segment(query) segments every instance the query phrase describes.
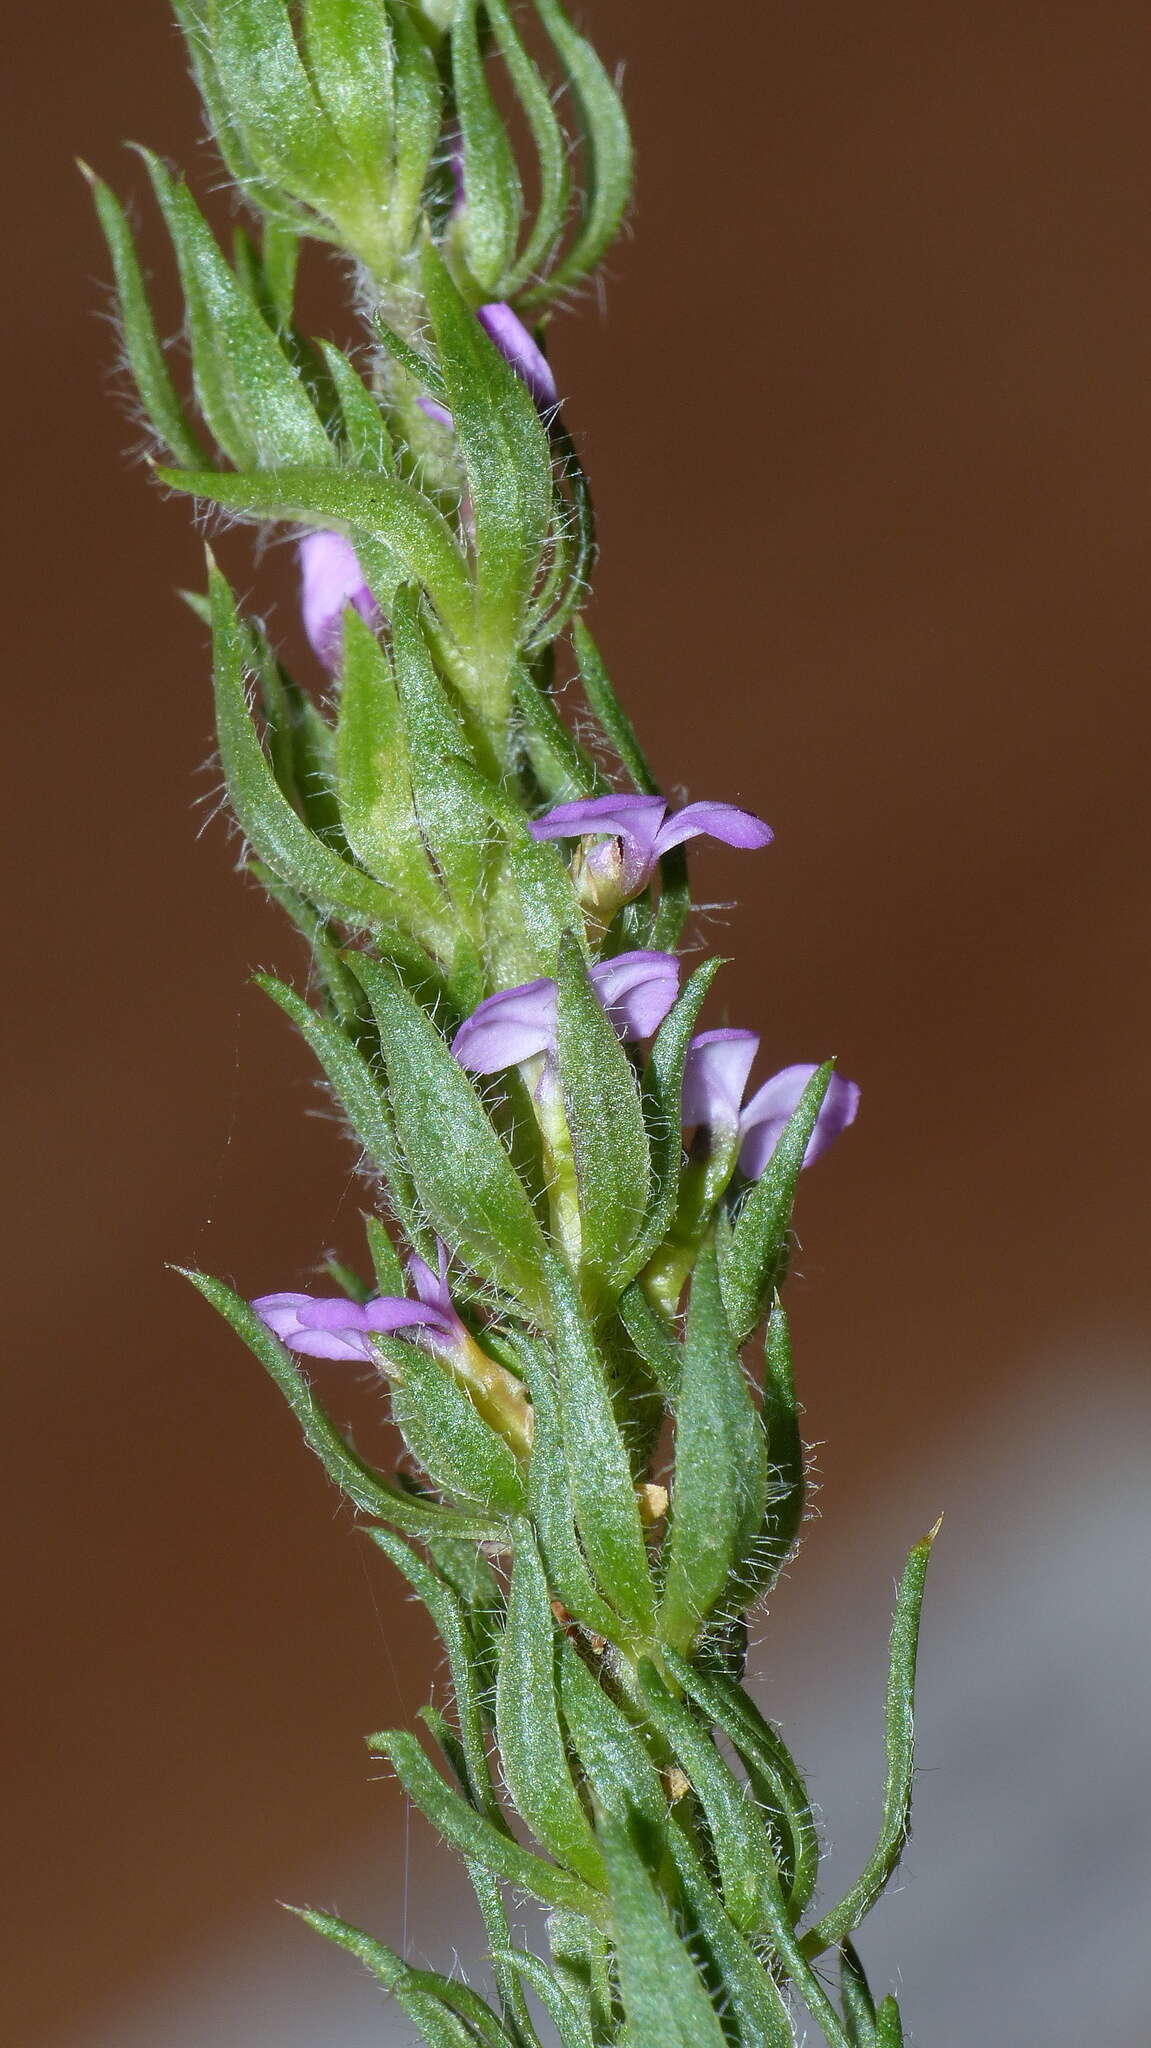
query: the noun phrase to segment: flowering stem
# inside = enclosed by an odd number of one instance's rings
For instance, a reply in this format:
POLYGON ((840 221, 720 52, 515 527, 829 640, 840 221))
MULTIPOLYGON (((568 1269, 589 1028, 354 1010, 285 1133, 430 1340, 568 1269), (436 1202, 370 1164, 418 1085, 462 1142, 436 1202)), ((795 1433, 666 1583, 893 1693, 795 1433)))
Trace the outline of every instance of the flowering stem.
POLYGON ((310 668, 298 682, 213 563, 202 608, 212 627, 220 762, 251 870, 309 944, 312 1000, 260 977, 318 1059, 371 1188, 371 1287, 332 1260, 325 1294, 282 1287, 247 1302, 218 1280, 189 1275, 266 1368, 323 1464, 431 1613, 449 1660, 453 1715, 424 1714, 437 1762, 404 1730, 369 1738, 472 1876, 488 1937, 496 2006, 456 1979, 412 1967, 364 1932, 309 1908, 307 1922, 369 1967, 432 2047, 539 2048, 526 1990, 540 1998, 566 2048, 788 2048, 807 2015, 834 2048, 890 2048, 901 2036, 894 2000, 873 2000, 852 1937, 894 1872, 908 1831, 916 1629, 930 1539, 914 1548, 896 1608, 887 1714, 888 1782, 875 1852, 840 1904, 812 1920, 820 1847, 800 1771, 743 1686, 748 1615, 795 1550, 805 1474, 782 1288, 799 1177, 855 1119, 859 1090, 827 1064, 785 1066, 748 1092, 759 1039, 747 1030, 697 1028, 718 961, 685 979, 680 948, 692 909, 685 846, 696 839, 762 852, 771 828, 728 801, 672 806, 659 790, 582 618, 596 547, 591 499, 544 347, 550 317, 596 271, 628 204, 632 148, 616 84, 555 0, 175 0, 222 159, 252 221, 229 262, 185 185, 145 156, 185 295, 188 390, 160 344, 124 210, 93 177, 119 293, 125 357, 157 444, 160 482, 237 522, 296 539, 310 668), (375 1472, 354 1452, 308 1380, 337 1405, 346 1367, 374 1369, 406 1448, 396 1475, 375 1472), (342 259, 359 340, 352 350, 297 328, 296 253, 308 239, 342 259), (545 1906, 551 1966, 513 1944, 506 1890, 545 1906), (841 2011, 811 1965, 830 1947, 842 1958, 841 2011))

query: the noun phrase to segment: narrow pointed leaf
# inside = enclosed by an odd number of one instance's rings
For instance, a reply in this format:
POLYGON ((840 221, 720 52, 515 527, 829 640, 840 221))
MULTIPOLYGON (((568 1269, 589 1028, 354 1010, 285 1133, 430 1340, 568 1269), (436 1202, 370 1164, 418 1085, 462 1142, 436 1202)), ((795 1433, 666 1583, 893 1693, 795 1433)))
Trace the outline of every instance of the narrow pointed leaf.
POLYGON ((876 2048, 876 2010, 861 1961, 852 1943, 846 1940, 839 1950, 841 2002, 844 2010, 847 2034, 852 2048, 876 2048))
POLYGON ((461 142, 463 202, 451 226, 476 285, 487 299, 505 298, 504 276, 512 267, 522 212, 522 196, 517 167, 504 124, 491 97, 479 44, 476 0, 457 0, 451 36, 452 73, 461 142))
POLYGON ((685 1909, 694 1938, 693 1947, 705 1949, 710 1959, 713 1979, 723 2008, 741 2048, 794 2048, 794 2035, 781 1990, 757 1954, 729 1918, 684 1827, 677 1824, 670 1830, 670 1846, 681 1884, 685 1909))
POLYGON ((659 1775, 636 1730, 589 1669, 573 1642, 564 1640, 560 1656, 560 1696, 563 1716, 598 1810, 627 1821, 634 1837, 634 1823, 639 1822, 652 1845, 662 1838, 666 1820, 666 1802, 659 1775))
POLYGON ((620 1987, 631 2039, 640 2048, 726 2048, 725 2038, 709 1995, 648 1872, 629 1843, 625 1830, 605 1816, 600 1830, 609 1872, 620 1987))
POLYGON ((205 455, 168 372, 128 220, 117 198, 106 184, 86 171, 113 265, 124 350, 144 411, 153 429, 177 461, 192 468, 203 466, 205 455))
POLYGON ((391 148, 394 52, 388 9, 377 0, 307 0, 303 13, 304 47, 315 92, 354 165, 358 184, 387 198, 386 167, 391 148))
POLYGON ((345 354, 328 340, 320 339, 318 343, 339 401, 342 427, 349 457, 355 467, 383 474, 394 470, 395 454, 391 438, 381 407, 345 354))
POLYGON ((582 619, 577 619, 572 630, 572 640, 585 697, 601 729, 615 751, 637 792, 648 795, 661 793, 641 748, 630 719, 619 702, 596 644, 582 619))
POLYGON ((763 1431, 724 1312, 713 1248, 702 1252, 692 1284, 676 1413, 676 1444, 664 1595, 660 1615, 661 1633, 674 1648, 687 1652, 707 1618, 729 1591, 762 1524, 767 1492, 766 1449, 763 1431))
POLYGON ((561 2048, 596 2048, 590 2026, 574 2001, 539 1957, 518 1949, 509 1949, 492 1956, 492 1963, 510 1965, 534 1992, 544 2006, 560 2039, 561 2048))
POLYGON ((471 1858, 510 1883, 524 1888, 549 1905, 565 1907, 604 1927, 608 1921, 607 1909, 602 1896, 570 1873, 532 1854, 478 1813, 445 1783, 424 1753, 415 1737, 403 1731, 387 1731, 369 1738, 368 1749, 388 1758, 405 1790, 445 1840, 466 1857, 471 1858))
POLYGON ((622 1633, 620 1619, 594 1582, 576 1533, 571 1482, 565 1451, 558 1402, 550 1365, 541 1348, 521 1337, 516 1340, 515 1351, 531 1396, 534 1418, 534 1432, 528 1470, 529 1505, 552 1585, 568 1613, 583 1626, 615 1643, 622 1633))
POLYGON ((454 1058, 432 1020, 407 993, 390 967, 358 954, 349 961, 368 994, 381 1036, 394 1122, 424 1208, 438 1231, 478 1272, 505 1289, 533 1311, 545 1305, 543 1270, 546 1247, 529 1199, 471 1081, 454 1058))
POLYGON ((547 281, 548 295, 573 283, 593 268, 618 232, 630 196, 632 177, 632 148, 629 128, 620 97, 595 50, 572 26, 558 0, 537 0, 537 11, 567 71, 580 118, 584 148, 584 177, 587 191, 581 228, 568 252, 547 281))
MULTIPOLYGON (((229 589, 215 568, 210 577, 217 732, 228 793, 237 821, 256 854, 281 878, 319 908, 353 926, 375 930, 392 925, 394 901, 378 883, 349 864, 309 830, 280 790, 250 716, 245 686, 244 645, 229 589)), ((401 938, 396 949, 410 960, 416 949, 401 938)))
POLYGON ((417 2025, 430 2048, 477 2048, 478 2041, 486 2048, 516 2048, 516 2044, 481 1998, 465 1985, 433 1971, 409 1968, 396 1953, 369 1935, 334 1916, 309 1908, 291 1909, 318 1934, 354 1955, 394 1997, 410 2019, 417 2025))
POLYGON ((616 1031, 594 993, 576 943, 568 938, 560 947, 557 977, 557 1061, 579 1192, 583 1266, 598 1280, 606 1280, 623 1264, 647 1214, 651 1183, 650 1154, 637 1078, 616 1031))
POLYGON ((548 438, 530 393, 466 305, 431 243, 424 250, 424 284, 472 507, 474 529, 477 659, 482 664, 484 696, 496 724, 506 718, 512 690, 512 663, 524 614, 538 568, 552 510, 552 474, 548 438))
POLYGON ((760 1178, 752 1185, 737 1216, 723 1260, 721 1274, 724 1298, 735 1341, 741 1345, 754 1327, 782 1277, 797 1180, 833 1071, 833 1062, 821 1066, 808 1083, 760 1178))
POLYGON ((173 244, 185 298, 195 381, 201 409, 212 433, 233 462, 243 465, 324 464, 334 462, 334 451, 304 385, 277 338, 236 279, 190 194, 149 151, 143 154, 173 244))
POLYGON ((332 184, 339 186, 347 175, 348 161, 341 140, 316 95, 296 43, 289 11, 283 0, 207 0, 215 58, 235 121, 246 149, 264 177, 323 211, 332 184))
POLYGON ((479 1510, 501 1517, 513 1516, 524 1507, 526 1486, 522 1467, 506 1441, 482 1418, 470 1398, 439 1362, 418 1346, 380 1337, 375 1342, 390 1378, 392 1415, 409 1449, 437 1487, 479 1510))
POLYGON ((748 1772, 749 1781, 763 1812, 775 1849, 775 1858, 790 1900, 793 1918, 810 1900, 818 1874, 819 1846, 812 1814, 796 1767, 776 1730, 765 1721, 743 1689, 734 1680, 701 1670, 666 1648, 660 1653, 669 1675, 729 1739, 748 1772))
POLYGON ((410 768, 420 825, 460 918, 473 922, 489 859, 490 824, 486 813, 462 778, 443 772, 447 759, 471 765, 469 743, 460 719, 436 670, 419 617, 417 594, 410 587, 397 592, 392 605, 393 660, 408 742, 410 768))
POLYGON ((877 2012, 875 2040, 876 2048, 903 2048, 904 2034, 897 2003, 893 1996, 889 1995, 882 2000, 877 2012))
POLYGON ((447 523, 426 498, 412 486, 395 478, 362 476, 348 471, 287 465, 267 475, 190 472, 160 469, 159 479, 170 487, 260 521, 289 521, 346 532, 354 541, 359 533, 386 545, 402 565, 407 576, 426 587, 448 631, 465 642, 472 629, 471 589, 466 568, 447 523))
POLYGON ((630 1466, 614 1412, 606 1369, 582 1311, 571 1276, 559 1260, 550 1261, 555 1353, 562 1427, 578 1528, 589 1563, 608 1599, 626 1619, 645 1629, 654 1620, 654 1595, 630 1466))
POLYGON ((706 1729, 683 1701, 676 1698, 649 1661, 640 1665, 640 1680, 651 1718, 670 1745, 698 1797, 712 1837, 726 1909, 734 1924, 745 1933, 755 1933, 761 1924, 761 1897, 765 1870, 774 1864, 773 1848, 765 1826, 747 1787, 741 1783, 723 1760, 706 1729))
POLYGON ((603 1863, 570 1770, 558 1711, 556 1626, 546 1581, 529 1523, 520 1523, 514 1531, 514 1559, 496 1691, 496 1727, 504 1778, 515 1807, 535 1835, 553 1856, 600 1889, 604 1880, 603 1863))
POLYGON ((803 1950, 810 1958, 850 1937, 880 1896, 896 1870, 909 1836, 914 1768, 914 1693, 920 1619, 928 1564, 938 1525, 910 1551, 899 1587, 893 1621, 885 1719, 887 1768, 882 1821, 877 1843, 861 1875, 842 1900, 803 1937, 803 1950))
POLYGON ((498 1526, 481 1517, 463 1517, 446 1508, 418 1501, 387 1482, 363 1462, 339 1434, 317 1400, 297 1362, 246 1301, 223 1282, 205 1274, 180 1268, 181 1272, 241 1337, 274 1381, 290 1407, 308 1447, 317 1455, 328 1475, 357 1508, 421 1536, 435 1529, 480 1540, 499 1534, 498 1526))
POLYGON ((393 920, 402 921, 425 947, 443 961, 450 961, 456 934, 449 907, 430 868, 415 809, 406 733, 390 663, 373 630, 349 607, 344 616, 340 702, 336 755, 341 820, 351 851, 391 897, 393 920))
POLYGON ((554 111, 551 92, 519 37, 506 0, 485 0, 484 8, 531 133, 537 156, 538 182, 534 223, 511 272, 503 279, 502 296, 513 299, 520 286, 532 280, 557 239, 562 228, 568 201, 567 142, 554 111))

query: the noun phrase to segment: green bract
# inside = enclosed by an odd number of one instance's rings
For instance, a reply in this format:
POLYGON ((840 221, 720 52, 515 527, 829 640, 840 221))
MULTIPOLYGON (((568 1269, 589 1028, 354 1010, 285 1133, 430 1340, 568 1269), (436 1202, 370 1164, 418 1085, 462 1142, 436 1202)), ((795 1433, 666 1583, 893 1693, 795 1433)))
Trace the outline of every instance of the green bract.
POLYGON ((764 1171, 749 1183, 735 1165, 754 1105, 709 1108, 684 1153, 696 1037, 721 961, 707 958, 684 982, 678 950, 693 909, 686 857, 673 825, 630 863, 586 815, 530 829, 552 806, 627 795, 657 834, 667 807, 582 613, 596 546, 590 493, 543 354, 550 311, 595 269, 628 204, 632 155, 625 116, 607 68, 553 0, 174 0, 215 138, 249 216, 227 246, 182 180, 143 152, 184 298, 182 346, 162 345, 126 214, 108 186, 88 173, 114 271, 126 362, 169 489, 267 537, 298 540, 322 617, 304 619, 318 661, 294 676, 214 561, 195 609, 211 626, 219 764, 247 865, 310 949, 307 991, 258 977, 313 1053, 365 1177, 371 1283, 339 1257, 326 1260, 323 1302, 286 1291, 251 1304, 210 1276, 187 1275, 276 1382, 312 1451, 432 1617, 446 1651, 449 1697, 411 1730, 372 1736, 419 1810, 465 1860, 488 1932, 494 2003, 323 1911, 301 1917, 364 1964, 432 2048, 538 2048, 537 2005, 564 2048, 783 2048, 818 2031, 831 2048, 899 2048, 896 2002, 873 1997, 852 1937, 893 1874, 908 1835, 917 1627, 931 1537, 913 1548, 895 1608, 886 1722, 887 1780, 874 1853, 841 1900, 813 1913, 821 1849, 800 1771, 742 1684, 748 1612, 795 1552, 806 1479, 783 1289, 799 1178, 833 1078, 829 1063, 789 1099, 764 1171), (332 1420, 347 1364, 376 1385, 405 1446, 395 1473, 375 1471, 332 1420), (343 257, 349 297, 338 334, 301 333, 295 307, 301 245, 310 238, 343 257), (513 1945, 506 1888, 544 1907, 550 1962, 513 1945), (838 2005, 824 1981, 827 1950, 839 1963, 838 2005))

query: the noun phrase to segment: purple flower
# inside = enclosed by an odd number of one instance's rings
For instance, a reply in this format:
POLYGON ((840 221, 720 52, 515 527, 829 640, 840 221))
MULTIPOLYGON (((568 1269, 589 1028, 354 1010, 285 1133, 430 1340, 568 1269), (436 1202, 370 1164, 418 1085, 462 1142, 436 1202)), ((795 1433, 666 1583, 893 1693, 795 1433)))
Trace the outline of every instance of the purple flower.
MULTIPOLYGON (((764 1083, 745 1105, 743 1097, 759 1042, 754 1032, 723 1028, 697 1035, 689 1044, 683 1083, 683 1120, 686 1125, 707 1125, 722 1143, 740 1144, 740 1168, 750 1178, 758 1178, 764 1170, 817 1067, 812 1062, 787 1066, 764 1083)), ((803 1160, 804 1167, 814 1162, 855 1118, 860 1098, 858 1085, 833 1073, 803 1160)))
POLYGON ((661 857, 673 847, 696 836, 710 836, 732 846, 751 849, 768 845, 774 836, 770 828, 751 813, 722 802, 694 802, 668 816, 668 803, 663 797, 622 793, 563 803, 528 825, 533 836, 540 840, 595 836, 605 842, 588 849, 584 864, 595 885, 620 903, 631 900, 647 886, 661 857))
POLYGON ((297 542, 301 577, 301 610, 304 627, 311 645, 320 662, 331 671, 338 667, 341 653, 343 613, 349 604, 375 629, 382 623, 379 609, 366 582, 351 540, 336 532, 323 530, 304 533, 297 542))
MULTIPOLYGON (((556 1049, 556 983, 550 979, 541 979, 488 997, 459 1028, 451 1045, 454 1056, 469 1071, 489 1075, 556 1049)), ((595 963, 589 972, 594 991, 621 1038, 632 1040, 647 1038, 656 1031, 673 1004, 678 990, 679 960, 672 954, 638 950, 595 963)))
POLYGON ((295 1292, 274 1293, 255 1299, 251 1306, 278 1338, 293 1351, 308 1356, 342 1360, 375 1362, 370 1341, 373 1334, 409 1330, 430 1349, 452 1351, 467 1339, 467 1332, 453 1306, 446 1280, 446 1254, 441 1244, 438 1275, 414 1255, 407 1263, 418 1298, 379 1296, 362 1304, 343 1297, 317 1297, 295 1292))
MULTIPOLYGON (((478 307, 475 317, 524 384, 538 407, 545 412, 558 404, 558 392, 550 364, 524 323, 506 302, 492 302, 478 307)), ((422 395, 417 402, 427 417, 451 430, 454 423, 451 411, 439 401, 422 395)))

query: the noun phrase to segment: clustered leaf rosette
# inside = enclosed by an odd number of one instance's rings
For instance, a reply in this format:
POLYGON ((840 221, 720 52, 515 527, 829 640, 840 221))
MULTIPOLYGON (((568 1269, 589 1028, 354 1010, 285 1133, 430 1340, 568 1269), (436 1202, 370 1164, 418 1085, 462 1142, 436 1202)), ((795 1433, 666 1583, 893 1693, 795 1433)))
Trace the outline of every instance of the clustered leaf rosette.
POLYGON ((209 1275, 191 1276, 269 1371, 319 1458, 432 1614, 449 1656, 453 1714, 424 1713, 439 1769, 410 1732, 372 1737, 415 1802, 467 1862, 487 1928, 498 2008, 325 1913, 304 1917, 374 1970, 432 2048, 539 2048, 526 1991, 540 1998, 565 2048, 787 2048, 801 2008, 835 2048, 896 2048, 899 2013, 870 1994, 851 1936, 893 1873, 906 1837, 912 1768, 911 1684, 928 1539, 913 1551, 897 1602, 887 1720, 888 1784, 874 1855, 838 1905, 815 1915, 819 1844, 801 1773, 741 1685, 748 1613, 793 1554, 804 1510, 804 1465, 782 1289, 799 1175, 855 1117, 859 1091, 828 1064, 787 1066, 746 1097, 757 1036, 698 1026, 720 962, 683 974, 690 841, 763 849, 771 828, 729 802, 670 804, 657 785, 581 614, 595 551, 591 504, 545 351, 547 310, 593 269, 626 204, 631 149, 616 87, 555 0, 514 15, 503 0, 177 0, 220 152, 255 215, 226 257, 187 187, 146 154, 185 296, 186 379, 160 344, 126 216, 106 185, 92 181, 115 267, 127 361, 170 488, 298 545, 302 626, 318 673, 298 679, 213 562, 202 611, 211 626, 220 766, 249 867, 307 941, 310 999, 271 976, 258 979, 312 1049, 356 1147, 370 1193, 370 1278, 330 1265, 339 1293, 265 1292, 250 1302, 209 1275), (339 1392, 346 1367, 377 1374, 405 1448, 394 1474, 369 1465, 325 1411, 307 1370, 339 1392), (304 335, 296 324, 296 258, 307 237, 350 259, 357 345, 304 335), (551 1965, 512 1945, 505 1887, 546 1906, 551 1965), (500 112, 510 91, 531 147, 530 207, 500 112), (829 1949, 841 1962, 841 2010, 812 1964, 829 1949))

